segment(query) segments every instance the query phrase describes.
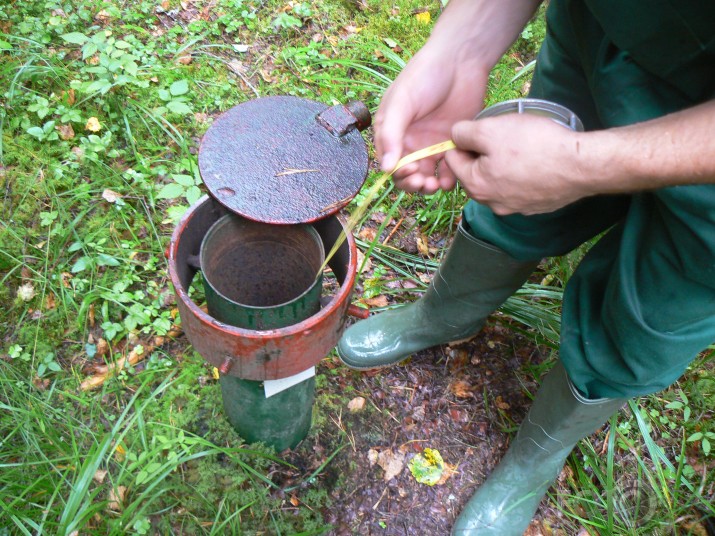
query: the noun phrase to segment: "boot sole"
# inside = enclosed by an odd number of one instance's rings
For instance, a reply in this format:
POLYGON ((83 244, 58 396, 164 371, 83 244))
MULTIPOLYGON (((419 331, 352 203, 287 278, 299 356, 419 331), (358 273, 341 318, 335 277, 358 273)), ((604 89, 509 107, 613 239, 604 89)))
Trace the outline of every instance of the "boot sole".
MULTIPOLYGON (((336 346, 336 352, 341 362, 346 366, 354 370, 364 371, 369 370, 377 370, 397 365, 409 359, 414 353, 408 355, 398 360, 383 364, 368 366, 357 366, 346 362, 340 351, 339 346, 336 346)), ((443 343, 439 343, 417 351, 421 351, 438 346, 449 345, 455 345, 467 342, 475 338, 480 333, 478 332, 472 335, 443 343)))
POLYGON ((397 365, 404 361, 410 357, 409 355, 397 361, 393 361, 388 363, 378 365, 364 366, 357 366, 352 364, 345 361, 338 348, 336 346, 336 352, 341 362, 346 366, 351 369, 360 371, 375 370, 386 368, 397 365))

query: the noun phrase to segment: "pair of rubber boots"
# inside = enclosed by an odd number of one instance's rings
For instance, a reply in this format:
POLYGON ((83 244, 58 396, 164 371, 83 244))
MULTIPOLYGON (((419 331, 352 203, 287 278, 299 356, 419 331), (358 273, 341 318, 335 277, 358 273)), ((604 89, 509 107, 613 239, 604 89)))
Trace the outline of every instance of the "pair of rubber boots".
MULTIPOLYGON (((518 261, 499 249, 475 238, 460 224, 456 237, 430 286, 422 298, 402 308, 385 312, 358 323, 346 331, 338 345, 338 352, 342 361, 352 369, 369 369, 383 367, 398 363, 411 354, 430 347, 473 336, 483 327, 486 318, 522 285, 538 263, 518 261)), ((579 440, 597 430, 626 400, 620 399, 588 400, 572 385, 562 365, 558 363, 545 378, 529 412, 503 459, 464 507, 452 530, 453 535, 521 536, 529 525, 541 500, 560 472, 569 453, 579 440)))

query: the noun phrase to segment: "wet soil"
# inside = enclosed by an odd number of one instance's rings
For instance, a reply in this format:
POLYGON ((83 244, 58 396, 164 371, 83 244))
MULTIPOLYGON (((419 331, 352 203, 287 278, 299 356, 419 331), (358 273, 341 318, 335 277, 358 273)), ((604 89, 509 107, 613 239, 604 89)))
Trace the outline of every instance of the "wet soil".
POLYGON ((523 374, 525 368, 548 369, 547 356, 529 341, 498 321, 489 325, 475 339, 455 345, 433 348, 415 355, 398 366, 367 372, 350 371, 335 358, 324 359, 321 367, 330 380, 318 395, 338 403, 338 407, 323 408, 327 422, 320 434, 309 438, 291 456, 298 463, 306 452, 327 454, 337 441, 347 445, 331 462, 321 484, 331 490, 332 508, 324 513, 336 536, 358 535, 446 535, 465 503, 496 465, 507 448, 510 437, 527 412, 536 385, 531 374, 523 374), (409 471, 408 461, 425 448, 438 449, 447 466, 448 479, 434 486, 419 483, 409 471), (392 479, 375 456, 405 464, 392 479), (366 403, 362 409, 351 411, 345 403, 356 397, 363 397, 366 403))

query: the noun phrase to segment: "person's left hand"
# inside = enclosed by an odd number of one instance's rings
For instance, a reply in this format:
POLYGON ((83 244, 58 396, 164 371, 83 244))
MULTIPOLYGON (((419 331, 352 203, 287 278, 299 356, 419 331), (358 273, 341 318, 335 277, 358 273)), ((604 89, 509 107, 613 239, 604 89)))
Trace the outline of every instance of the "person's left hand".
POLYGON ((528 215, 551 212, 589 195, 597 193, 591 190, 580 170, 582 133, 577 133, 547 118, 530 115, 514 114, 457 123, 452 127, 452 138, 458 149, 446 153, 445 160, 470 198, 488 206, 498 215, 517 213, 528 215))

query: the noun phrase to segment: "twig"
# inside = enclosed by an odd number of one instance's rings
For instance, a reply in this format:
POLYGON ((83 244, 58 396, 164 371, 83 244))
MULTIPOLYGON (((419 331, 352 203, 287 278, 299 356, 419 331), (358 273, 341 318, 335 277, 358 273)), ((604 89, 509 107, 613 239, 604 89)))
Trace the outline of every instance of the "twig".
POLYGON ((387 244, 391 239, 404 220, 406 216, 402 216, 398 221, 385 239, 382 243, 382 245, 387 245, 387 244))
POLYGON ((296 174, 312 172, 318 172, 321 170, 315 169, 298 169, 288 168, 282 172, 276 173, 274 176, 278 177, 279 176, 291 175, 296 174))
POLYGON ((377 502, 373 505, 372 509, 375 510, 376 510, 382 500, 386 494, 387 490, 388 490, 388 486, 386 486, 380 497, 377 502))

